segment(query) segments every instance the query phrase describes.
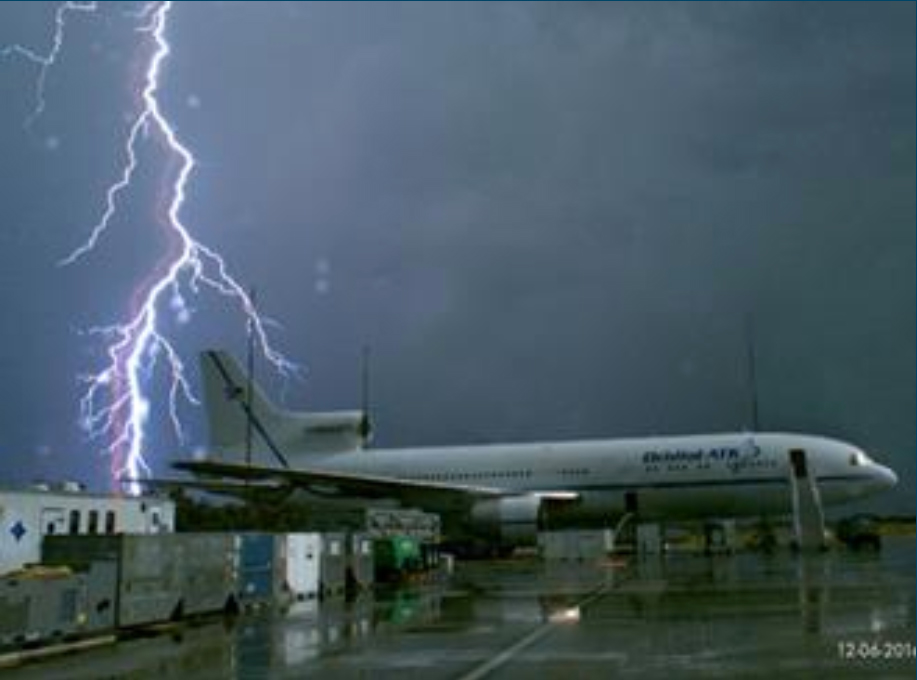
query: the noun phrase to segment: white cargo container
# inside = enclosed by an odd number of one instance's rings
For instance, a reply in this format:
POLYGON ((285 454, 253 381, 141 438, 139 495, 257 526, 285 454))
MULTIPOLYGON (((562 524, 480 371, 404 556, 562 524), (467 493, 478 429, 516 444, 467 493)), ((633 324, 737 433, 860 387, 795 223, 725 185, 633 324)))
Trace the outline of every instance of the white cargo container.
POLYGON ((539 534, 539 547, 542 558, 546 560, 573 561, 596 561, 602 559, 613 549, 613 534, 610 529, 592 530, 572 530, 544 531, 539 534))
POLYGON ((280 550, 280 556, 279 563, 283 586, 293 600, 299 600, 317 597, 320 590, 320 568, 323 543, 321 533, 292 533, 282 535, 279 542, 280 550))
POLYGON ((157 497, 123 497, 86 493, 69 486, 66 490, 31 489, 25 490, 0 490, 0 575, 40 561, 42 540, 45 535, 104 534, 138 533, 144 534, 173 532, 175 524, 175 505, 171 500, 157 497))

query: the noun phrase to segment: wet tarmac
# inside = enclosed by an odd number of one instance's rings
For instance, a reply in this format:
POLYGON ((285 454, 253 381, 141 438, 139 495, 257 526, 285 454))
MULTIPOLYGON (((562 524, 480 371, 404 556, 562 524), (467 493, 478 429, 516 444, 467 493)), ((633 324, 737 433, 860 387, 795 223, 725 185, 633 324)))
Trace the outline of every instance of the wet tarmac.
POLYGON ((449 580, 382 589, 352 601, 301 602, 285 614, 266 612, 246 615, 232 622, 216 621, 2 672, 3 677, 36 679, 165 678, 486 678, 769 677, 852 677, 913 678, 915 674, 915 539, 888 538, 881 553, 838 552, 804 558, 790 554, 721 556, 671 555, 664 558, 630 559, 595 565, 514 561, 459 564, 449 580))

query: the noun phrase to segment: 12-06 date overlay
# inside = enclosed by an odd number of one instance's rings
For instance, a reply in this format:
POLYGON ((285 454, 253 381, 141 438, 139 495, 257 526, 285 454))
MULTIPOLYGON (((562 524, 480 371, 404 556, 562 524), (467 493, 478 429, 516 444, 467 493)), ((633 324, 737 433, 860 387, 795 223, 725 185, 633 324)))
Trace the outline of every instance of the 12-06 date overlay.
POLYGON ((836 643, 837 654, 840 659, 852 661, 886 661, 913 660, 917 659, 917 644, 909 641, 875 640, 841 640, 836 643))

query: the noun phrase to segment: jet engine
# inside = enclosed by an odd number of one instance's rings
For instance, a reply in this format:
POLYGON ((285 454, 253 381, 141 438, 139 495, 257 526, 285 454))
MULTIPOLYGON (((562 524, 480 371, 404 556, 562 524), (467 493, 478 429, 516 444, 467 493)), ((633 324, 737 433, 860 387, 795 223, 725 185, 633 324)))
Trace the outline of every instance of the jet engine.
POLYGON ((542 521, 542 499, 534 496, 519 496, 478 501, 471 510, 471 521, 475 533, 498 541, 501 545, 522 546, 535 544, 542 521))

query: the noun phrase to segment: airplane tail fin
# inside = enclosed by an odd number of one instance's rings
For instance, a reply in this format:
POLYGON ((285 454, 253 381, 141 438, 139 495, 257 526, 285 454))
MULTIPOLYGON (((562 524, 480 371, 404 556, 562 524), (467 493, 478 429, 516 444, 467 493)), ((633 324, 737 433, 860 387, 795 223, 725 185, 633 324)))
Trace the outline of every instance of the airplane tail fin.
MULTIPOLYGON (((245 448, 250 426, 249 418, 254 417, 268 433, 275 429, 283 414, 265 395, 257 384, 251 383, 251 395, 249 399, 249 380, 235 359, 225 351, 209 350, 201 353, 200 360, 204 391, 204 400, 210 434, 209 443, 218 453, 241 453, 245 448)), ((254 442, 258 448, 264 448, 264 442, 254 442)))
POLYGON ((362 449, 370 435, 367 417, 363 411, 306 412, 284 410, 272 403, 257 384, 251 383, 234 358, 225 351, 209 350, 201 353, 201 368, 204 386, 204 397, 210 435, 210 444, 215 453, 236 456, 245 452, 250 435, 254 454, 270 450, 278 459, 293 458, 304 454, 333 453, 362 449))

